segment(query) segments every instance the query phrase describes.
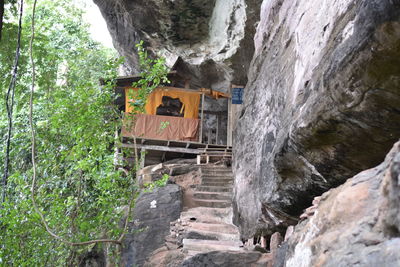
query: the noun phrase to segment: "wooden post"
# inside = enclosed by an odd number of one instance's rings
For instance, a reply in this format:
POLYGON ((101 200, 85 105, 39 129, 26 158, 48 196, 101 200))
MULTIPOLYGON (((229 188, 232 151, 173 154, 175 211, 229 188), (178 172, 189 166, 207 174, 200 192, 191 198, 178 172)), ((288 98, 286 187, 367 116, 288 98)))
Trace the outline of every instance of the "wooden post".
POLYGON ((219 136, 219 128, 220 120, 220 116, 218 113, 217 118, 216 133, 216 144, 218 144, 219 136))
POLYGON ((204 93, 202 93, 201 108, 201 113, 200 130, 199 139, 199 143, 202 143, 203 135, 203 129, 204 113, 204 105, 205 97, 204 93))
POLYGON ((145 165, 146 149, 142 149, 141 152, 141 157, 140 161, 141 159, 140 164, 140 169, 142 169, 146 166, 145 165))
MULTIPOLYGON (((228 98, 228 113, 227 132, 227 146, 232 146, 232 135, 233 131, 232 118, 232 99, 230 98, 228 98)), ((232 84, 231 87, 229 93, 233 92, 232 91, 232 84)))

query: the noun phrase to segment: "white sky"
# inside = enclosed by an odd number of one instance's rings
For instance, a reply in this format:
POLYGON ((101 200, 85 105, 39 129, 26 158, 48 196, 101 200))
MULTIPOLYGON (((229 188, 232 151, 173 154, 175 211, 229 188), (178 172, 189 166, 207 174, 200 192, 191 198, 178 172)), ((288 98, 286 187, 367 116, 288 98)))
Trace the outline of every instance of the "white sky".
POLYGON ((93 0, 86 0, 85 2, 85 6, 86 14, 84 15, 84 19, 86 22, 90 24, 90 32, 92 36, 93 39, 101 43, 105 46, 110 48, 114 48, 113 46, 111 37, 107 28, 106 22, 105 21, 101 14, 99 8, 91 1, 93 0))

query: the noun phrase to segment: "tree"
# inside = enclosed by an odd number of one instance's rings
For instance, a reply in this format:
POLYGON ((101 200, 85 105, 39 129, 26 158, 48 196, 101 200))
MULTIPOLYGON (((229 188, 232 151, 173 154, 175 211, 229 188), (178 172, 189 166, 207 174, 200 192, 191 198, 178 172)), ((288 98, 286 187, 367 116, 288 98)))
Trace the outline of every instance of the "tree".
MULTIPOLYGON (((113 169, 113 154, 114 132, 119 114, 113 108, 113 97, 112 83, 100 89, 97 82, 100 77, 115 76, 116 66, 121 62, 115 59, 115 54, 90 39, 86 25, 82 21, 82 11, 68 1, 40 1, 37 10, 36 36, 33 48, 37 74, 34 108, 34 119, 37 142, 38 180, 36 198, 41 211, 44 215, 49 226, 60 236, 74 242, 106 237, 111 239, 120 236, 122 229, 118 226, 123 210, 136 191, 133 181, 122 176, 113 169)), ((67 260, 72 266, 76 265, 78 248, 68 246, 52 238, 44 229, 37 213, 33 210, 29 192, 32 173, 32 163, 30 159, 30 134, 28 130, 28 120, 29 86, 32 75, 27 46, 30 34, 30 15, 25 15, 24 20, 21 50, 20 71, 16 88, 16 104, 13 119, 15 129, 11 145, 11 154, 10 177, 7 189, 7 198, 0 212, 0 265, 33 266, 64 265, 67 260)), ((0 50, 0 72, 3 77, 8 77, 14 51, 17 25, 11 14, 10 20, 3 25, 3 38, 0 50)), ((5 126, 7 121, 4 110, 4 99, 2 96, 0 110, 0 125, 5 126)), ((1 142, 0 159, 4 159, 4 142, 1 142)), ((25 14, 30 14, 32 2, 28 1, 25 14)), ((3 96, 6 83, 3 79, 0 83, 3 96)), ((1 136, 5 136, 4 131, 6 127, 0 127, 1 136)))

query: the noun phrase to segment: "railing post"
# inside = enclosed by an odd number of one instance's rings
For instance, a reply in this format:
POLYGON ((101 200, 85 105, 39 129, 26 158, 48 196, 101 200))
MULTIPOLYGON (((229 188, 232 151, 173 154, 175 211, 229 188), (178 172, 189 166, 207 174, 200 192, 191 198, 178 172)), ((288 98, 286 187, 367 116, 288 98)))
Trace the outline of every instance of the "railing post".
POLYGON ((205 97, 204 93, 202 93, 201 108, 201 115, 200 126, 199 143, 202 143, 203 135, 203 129, 204 113, 204 105, 205 97))

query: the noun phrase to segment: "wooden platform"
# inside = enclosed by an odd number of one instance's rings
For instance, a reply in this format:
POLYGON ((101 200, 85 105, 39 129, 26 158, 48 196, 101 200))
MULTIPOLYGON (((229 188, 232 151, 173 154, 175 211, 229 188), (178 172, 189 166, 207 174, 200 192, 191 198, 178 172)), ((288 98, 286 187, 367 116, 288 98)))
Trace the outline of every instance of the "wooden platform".
MULTIPOLYGON (((163 162, 169 160, 180 158, 195 158, 203 154, 207 153, 207 155, 214 154, 220 156, 222 152, 224 154, 232 152, 232 148, 226 145, 206 144, 197 142, 183 141, 172 141, 162 140, 143 138, 137 138, 136 141, 137 149, 141 152, 145 152, 145 159, 142 163, 142 167, 163 162)), ((133 150, 135 146, 132 138, 123 137, 122 142, 119 148, 127 148, 133 150)))

